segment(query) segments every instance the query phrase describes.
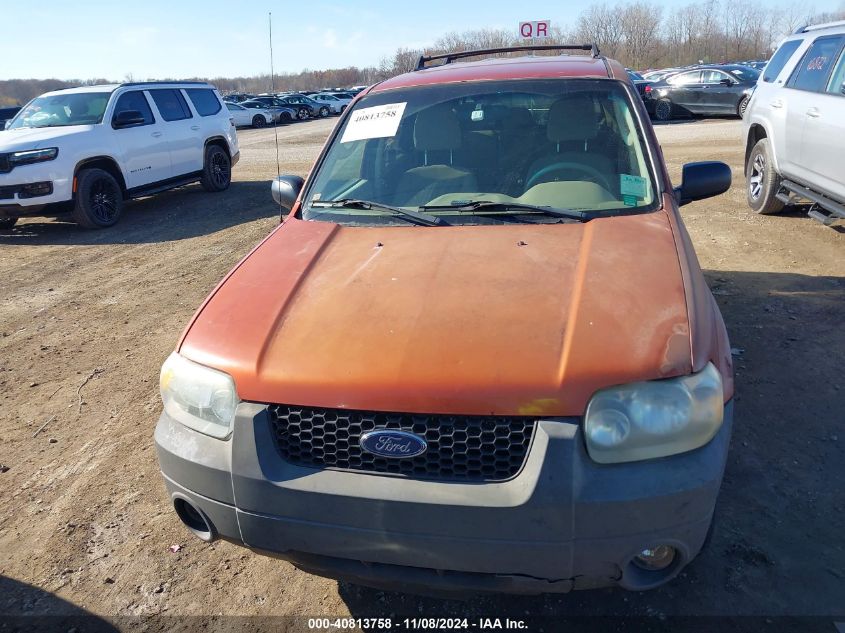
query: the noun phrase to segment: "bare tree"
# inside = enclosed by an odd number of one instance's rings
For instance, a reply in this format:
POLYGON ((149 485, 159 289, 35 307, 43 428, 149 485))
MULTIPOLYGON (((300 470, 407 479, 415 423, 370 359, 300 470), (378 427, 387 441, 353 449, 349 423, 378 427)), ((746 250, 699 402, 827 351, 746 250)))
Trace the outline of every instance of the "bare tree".
POLYGON ((584 11, 579 18, 576 32, 579 38, 584 41, 597 43, 603 52, 611 57, 618 57, 624 36, 624 30, 623 19, 619 7, 615 7, 605 4, 597 4, 584 11))
POLYGON ((622 48, 624 61, 635 68, 643 68, 655 62, 661 55, 662 44, 660 34, 662 8, 644 1, 639 1, 626 5, 622 10, 622 48))

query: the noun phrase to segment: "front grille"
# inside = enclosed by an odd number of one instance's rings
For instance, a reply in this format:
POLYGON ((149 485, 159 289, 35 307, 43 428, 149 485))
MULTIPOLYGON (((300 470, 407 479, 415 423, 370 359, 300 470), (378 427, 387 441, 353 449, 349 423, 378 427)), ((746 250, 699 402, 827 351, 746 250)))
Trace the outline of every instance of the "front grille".
POLYGON ((528 453, 536 422, 535 418, 513 417, 437 415, 358 411, 279 405, 270 405, 268 409, 277 448, 282 458, 290 463, 302 466, 402 475, 416 479, 471 481, 499 481, 512 478, 520 471, 528 453), (415 457, 403 459, 385 458, 363 451, 358 442, 363 434, 378 429, 402 430, 423 437, 429 446, 426 452, 415 457))

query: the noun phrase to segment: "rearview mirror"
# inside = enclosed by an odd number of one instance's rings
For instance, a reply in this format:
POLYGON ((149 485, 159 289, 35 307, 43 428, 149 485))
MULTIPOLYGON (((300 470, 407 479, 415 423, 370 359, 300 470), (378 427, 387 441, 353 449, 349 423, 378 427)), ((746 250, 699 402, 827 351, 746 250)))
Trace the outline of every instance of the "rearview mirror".
POLYGON ((681 185, 674 190, 678 204, 682 206, 691 202, 715 196, 723 193, 729 189, 732 181, 732 175, 730 167, 723 162, 713 161, 687 163, 683 167, 681 185))
POLYGON ((283 210, 283 212, 290 212, 300 193, 305 180, 299 176, 291 175, 277 177, 272 183, 271 187, 271 191, 273 199, 283 210))
POLYGON ((124 110, 116 114, 113 119, 112 126, 115 129, 125 128, 145 123, 145 119, 143 115, 140 111, 132 110, 124 110))

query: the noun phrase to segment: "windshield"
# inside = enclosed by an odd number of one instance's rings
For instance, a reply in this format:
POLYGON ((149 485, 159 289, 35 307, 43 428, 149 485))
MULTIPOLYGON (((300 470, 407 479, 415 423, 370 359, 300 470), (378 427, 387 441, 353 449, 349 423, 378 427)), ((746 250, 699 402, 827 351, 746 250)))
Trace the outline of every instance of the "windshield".
POLYGON ((339 130, 304 198, 303 218, 353 224, 407 222, 400 214, 385 214, 384 209, 366 208, 361 201, 413 210, 423 210, 449 224, 488 224, 497 213, 501 222, 528 221, 560 222, 564 220, 541 209, 587 211, 600 215, 651 211, 658 207, 655 184, 641 130, 634 114, 631 98, 621 81, 570 79, 493 81, 418 87, 371 94, 358 102, 339 130), (352 205, 337 204, 345 199, 359 202, 352 205))
POLYGON ((95 124, 101 123, 111 92, 86 92, 53 95, 38 97, 25 106, 7 129, 11 129, 35 127, 53 127, 95 124))

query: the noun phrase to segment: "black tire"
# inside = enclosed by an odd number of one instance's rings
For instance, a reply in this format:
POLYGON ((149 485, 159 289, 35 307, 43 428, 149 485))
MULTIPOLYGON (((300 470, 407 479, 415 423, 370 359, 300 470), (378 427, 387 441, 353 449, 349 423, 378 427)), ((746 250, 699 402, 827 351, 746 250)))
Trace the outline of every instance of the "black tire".
POLYGON ((673 104, 670 100, 665 98, 660 100, 656 103, 654 117, 659 121, 667 121, 672 118, 674 109, 673 104))
POLYGON ((328 116, 330 112, 328 107, 324 106, 322 106, 319 110, 319 117, 324 118, 328 116))
POLYGON ((77 188, 71 215, 73 220, 82 227, 90 229, 106 228, 115 225, 120 217, 123 207, 123 192, 118 182, 110 173, 98 168, 81 169, 76 177, 77 188))
POLYGON ((347 105, 342 105, 340 111, 341 115, 344 112, 347 107, 347 105))
POLYGON ((280 121, 282 123, 291 123, 293 120, 293 118, 289 112, 285 111, 281 112, 280 121))
POLYGON ((750 98, 748 96, 744 96, 740 101, 737 107, 737 114, 740 118, 744 118, 750 98))
POLYGON ((218 145, 208 145, 206 149, 204 165, 200 182, 203 188, 209 192, 220 192, 228 189, 231 181, 231 161, 227 153, 218 145))
POLYGON ((299 108, 297 112, 297 119, 301 121, 309 118, 309 113, 308 109, 304 108, 299 108))
POLYGON ((252 128, 262 128, 266 126, 266 121, 263 115, 255 115, 252 120, 252 128))
POLYGON ((771 151, 768 139, 764 138, 758 141, 750 153, 746 167, 746 191, 747 201, 752 210, 760 214, 775 214, 781 211, 785 205, 775 197, 779 189, 781 180, 779 174, 772 168, 771 151))
POLYGON ((0 219, 0 230, 4 230, 11 229, 16 223, 18 219, 17 217, 5 217, 0 219))

